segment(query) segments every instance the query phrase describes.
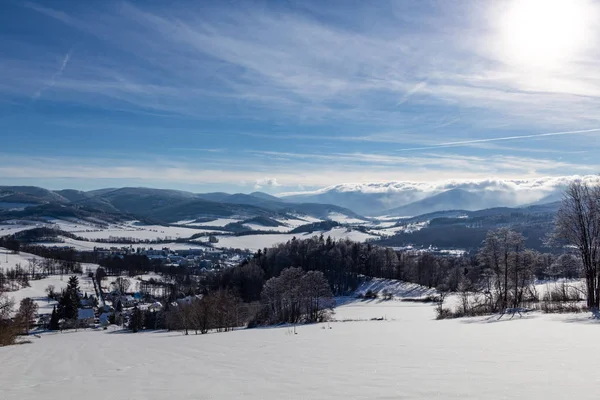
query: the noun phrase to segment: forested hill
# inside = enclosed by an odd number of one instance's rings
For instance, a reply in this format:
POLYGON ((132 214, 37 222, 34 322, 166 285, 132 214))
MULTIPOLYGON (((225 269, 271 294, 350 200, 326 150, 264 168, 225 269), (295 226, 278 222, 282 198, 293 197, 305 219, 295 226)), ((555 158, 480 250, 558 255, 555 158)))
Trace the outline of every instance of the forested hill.
POLYGON ((527 247, 540 251, 548 252, 557 250, 546 246, 547 237, 553 228, 557 210, 560 203, 518 208, 495 208, 476 211, 469 211, 459 210, 431 213, 403 220, 404 224, 419 223, 427 223, 422 229, 401 231, 394 236, 378 241, 377 244, 383 246, 402 247, 407 246, 464 249, 469 251, 476 250, 482 245, 488 231, 502 227, 508 227, 522 234, 525 238, 527 247))
POLYGON ((356 218, 362 218, 351 210, 331 204, 317 204, 285 201, 263 193, 241 194, 212 193, 202 194, 173 190, 127 187, 123 188, 94 190, 85 192, 72 190, 51 191, 43 188, 22 186, 0 186, 0 220, 21 219, 41 217, 98 218, 106 221, 122 219, 134 219, 155 223, 173 223, 178 221, 210 217, 215 218, 236 216, 246 218, 260 218, 279 217, 296 214, 305 215, 320 219, 327 219, 330 213, 336 213, 356 218))

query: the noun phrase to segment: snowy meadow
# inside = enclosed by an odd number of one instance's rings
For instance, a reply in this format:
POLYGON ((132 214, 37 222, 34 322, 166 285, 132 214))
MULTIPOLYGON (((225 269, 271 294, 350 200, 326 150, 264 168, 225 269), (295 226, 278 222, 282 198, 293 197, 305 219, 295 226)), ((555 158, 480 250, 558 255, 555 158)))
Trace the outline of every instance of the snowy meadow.
POLYGON ((0 348, 0 387, 4 388, 3 399, 75 398, 104 399, 107 387, 115 399, 318 399, 449 399, 511 399, 515 398, 550 399, 595 399, 599 379, 595 371, 600 364, 593 355, 599 326, 584 315, 549 315, 533 314, 527 317, 502 320, 483 318, 435 321, 432 306, 391 300, 386 302, 353 301, 336 308, 335 322, 296 327, 296 335, 290 327, 236 330, 229 333, 185 336, 178 332, 149 332, 134 334, 117 331, 86 331, 44 334, 25 345, 0 348))

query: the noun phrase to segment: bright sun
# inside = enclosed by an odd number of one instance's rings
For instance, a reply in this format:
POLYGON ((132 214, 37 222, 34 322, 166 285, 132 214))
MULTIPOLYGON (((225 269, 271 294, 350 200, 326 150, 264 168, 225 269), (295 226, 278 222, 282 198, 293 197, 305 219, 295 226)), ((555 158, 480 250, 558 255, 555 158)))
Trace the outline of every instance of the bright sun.
POLYGON ((594 23, 591 17, 593 13, 593 7, 589 0, 514 0, 502 15, 500 22, 501 48, 506 62, 532 68, 559 68, 570 61, 581 53, 591 39, 590 25, 594 23))

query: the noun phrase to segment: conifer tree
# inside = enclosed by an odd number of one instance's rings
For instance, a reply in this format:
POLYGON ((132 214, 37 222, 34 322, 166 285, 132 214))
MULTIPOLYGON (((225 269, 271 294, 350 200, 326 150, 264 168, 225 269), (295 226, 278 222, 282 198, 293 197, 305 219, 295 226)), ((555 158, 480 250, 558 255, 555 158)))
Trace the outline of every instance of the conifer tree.
POLYGON ((77 276, 70 276, 67 287, 63 292, 61 299, 59 303, 59 313, 61 317, 67 320, 72 320, 77 318, 78 313, 78 309, 80 305, 79 284, 77 276))
POLYGON ((56 307, 54 307, 52 312, 49 324, 49 330, 58 330, 59 328, 59 315, 56 309, 56 307))

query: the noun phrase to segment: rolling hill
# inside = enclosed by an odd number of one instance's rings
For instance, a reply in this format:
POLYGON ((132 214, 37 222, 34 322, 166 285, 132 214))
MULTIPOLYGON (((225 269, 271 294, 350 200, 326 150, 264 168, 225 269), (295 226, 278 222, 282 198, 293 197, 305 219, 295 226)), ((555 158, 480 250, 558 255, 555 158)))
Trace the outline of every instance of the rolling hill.
POLYGON ((202 194, 173 190, 128 187, 96 190, 87 192, 68 189, 55 191, 34 187, 14 187, 0 187, 0 205, 3 201, 8 206, 0 207, 0 219, 38 217, 57 217, 86 218, 93 217, 115 219, 138 219, 151 222, 170 223, 186 219, 230 217, 235 216, 242 218, 265 217, 282 217, 290 214, 305 215, 325 220, 331 212, 355 218, 363 218, 352 211, 335 205, 310 203, 291 203, 263 193, 243 194, 212 193, 202 194))

